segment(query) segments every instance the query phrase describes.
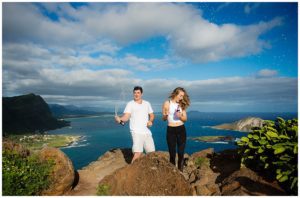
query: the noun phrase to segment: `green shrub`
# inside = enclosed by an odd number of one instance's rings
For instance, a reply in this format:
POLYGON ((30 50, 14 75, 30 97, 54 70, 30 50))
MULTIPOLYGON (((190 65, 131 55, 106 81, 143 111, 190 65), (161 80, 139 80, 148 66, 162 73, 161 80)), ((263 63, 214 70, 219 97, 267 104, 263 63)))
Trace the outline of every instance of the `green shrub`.
POLYGON ((97 189, 97 195, 101 196, 105 196, 109 195, 110 187, 109 185, 103 184, 101 185, 99 185, 97 189))
POLYGON ((3 150, 2 153, 2 169, 3 195, 39 195, 43 189, 45 189, 49 186, 50 182, 49 175, 54 162, 43 162, 39 159, 37 155, 32 155, 24 157, 15 151, 3 150))
POLYGON ((209 162, 206 158, 202 157, 197 157, 195 160, 195 165, 198 167, 200 167, 204 164, 208 164, 209 162))
POLYGON ((298 120, 296 119, 286 121, 279 117, 275 121, 265 121, 263 127, 259 128, 254 128, 246 137, 242 137, 240 141, 236 142, 239 146, 239 152, 242 156, 241 163, 251 168, 258 170, 266 170, 269 172, 271 172, 274 177, 285 186, 289 187, 288 191, 294 194, 297 194, 298 184, 298 169, 297 171, 298 162, 297 158, 298 154, 298 120))

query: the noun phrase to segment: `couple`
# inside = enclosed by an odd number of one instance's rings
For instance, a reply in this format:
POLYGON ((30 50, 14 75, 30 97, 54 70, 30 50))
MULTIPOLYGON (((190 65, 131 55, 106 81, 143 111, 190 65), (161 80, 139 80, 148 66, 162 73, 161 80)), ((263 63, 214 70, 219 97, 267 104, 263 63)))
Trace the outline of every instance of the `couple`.
MULTIPOLYGON (((153 125, 154 117, 153 111, 151 105, 148 101, 142 100, 143 91, 142 87, 136 86, 133 90, 133 98, 135 99, 127 103, 123 116, 115 116, 116 123, 122 123, 127 122, 130 118, 130 130, 132 137, 133 143, 132 150, 134 154, 132 162, 141 156, 144 148, 147 153, 155 151, 154 143, 151 132, 148 128, 153 125)), ((173 91, 169 97, 169 100, 165 101, 162 108, 163 119, 164 121, 168 120, 167 135, 167 140, 170 158, 170 162, 175 165, 176 149, 176 145, 178 152, 178 169, 183 172, 184 152, 186 140, 186 132, 185 128, 184 123, 187 119, 186 109, 190 104, 189 96, 183 88, 177 87, 173 91)))

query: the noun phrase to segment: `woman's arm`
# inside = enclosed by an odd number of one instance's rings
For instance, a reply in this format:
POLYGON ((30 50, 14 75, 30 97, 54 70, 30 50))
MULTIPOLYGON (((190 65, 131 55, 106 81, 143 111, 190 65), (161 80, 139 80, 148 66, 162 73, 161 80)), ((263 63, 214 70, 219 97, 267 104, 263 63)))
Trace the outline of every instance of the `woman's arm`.
POLYGON ((165 101, 162 107, 162 116, 163 114, 162 118, 165 122, 166 121, 169 113, 169 101, 165 101))
POLYGON ((183 112, 178 112, 177 115, 182 122, 186 122, 187 120, 187 115, 186 110, 181 111, 183 112))

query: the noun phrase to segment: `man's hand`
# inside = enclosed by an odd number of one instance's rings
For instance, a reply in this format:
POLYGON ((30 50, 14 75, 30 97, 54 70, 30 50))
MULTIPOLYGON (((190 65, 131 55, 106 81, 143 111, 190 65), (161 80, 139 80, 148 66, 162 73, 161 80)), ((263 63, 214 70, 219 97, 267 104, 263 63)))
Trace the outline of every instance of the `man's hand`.
POLYGON ((147 127, 151 127, 153 125, 152 121, 148 121, 147 123, 147 127))
POLYGON ((120 124, 121 120, 119 116, 115 116, 115 120, 118 124, 119 122, 120 124))

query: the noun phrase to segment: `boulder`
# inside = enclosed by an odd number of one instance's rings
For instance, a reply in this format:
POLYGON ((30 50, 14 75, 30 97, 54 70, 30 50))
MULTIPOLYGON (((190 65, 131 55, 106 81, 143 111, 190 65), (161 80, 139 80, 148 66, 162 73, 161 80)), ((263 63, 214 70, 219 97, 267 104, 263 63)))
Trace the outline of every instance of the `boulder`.
POLYGON ((71 189, 74 181, 75 175, 74 168, 72 163, 70 159, 60 150, 56 148, 49 147, 45 147, 40 151, 39 156, 40 156, 42 160, 53 160, 54 162, 54 166, 51 172, 50 179, 51 177, 51 182, 50 187, 46 190, 42 192, 42 195, 62 195, 71 189))
POLYGON ((221 187, 221 191, 222 195, 228 196, 235 195, 241 196, 248 195, 246 196, 252 195, 256 196, 267 195, 286 195, 285 190, 281 189, 277 182, 278 181, 267 181, 256 173, 249 169, 245 167, 242 167, 242 168, 238 170, 233 173, 228 177, 223 180, 221 187))
POLYGON ((106 186, 108 190, 108 195, 140 195, 147 196, 149 195, 154 196, 158 195, 160 196, 167 195, 171 196, 178 195, 192 195, 192 192, 188 182, 184 178, 177 168, 166 159, 166 155, 159 152, 153 152, 142 157, 138 159, 132 164, 126 166, 118 170, 111 175, 106 176, 99 183, 99 187, 106 186))

